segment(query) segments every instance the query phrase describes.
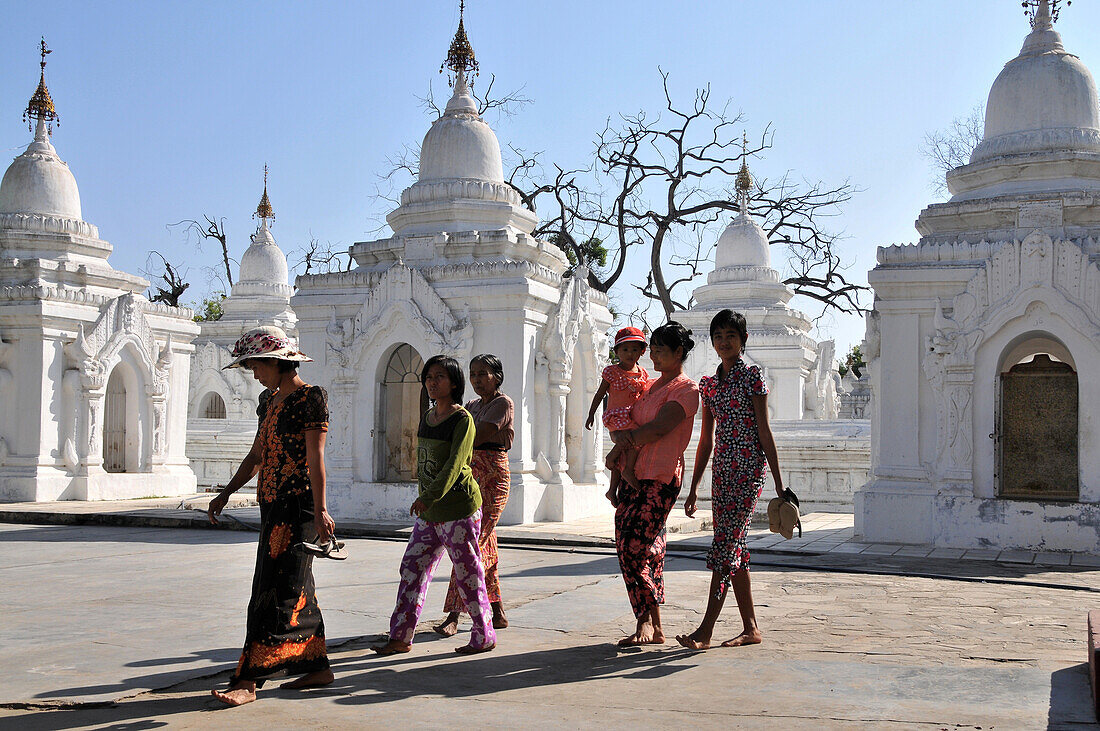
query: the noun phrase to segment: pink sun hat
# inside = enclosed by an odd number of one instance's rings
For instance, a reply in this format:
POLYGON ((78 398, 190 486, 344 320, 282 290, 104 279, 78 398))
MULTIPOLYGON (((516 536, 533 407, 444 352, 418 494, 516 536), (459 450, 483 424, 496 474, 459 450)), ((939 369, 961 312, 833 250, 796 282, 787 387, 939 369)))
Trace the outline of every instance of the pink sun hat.
POLYGON ((313 360, 298 349, 297 345, 281 328, 274 326, 263 326, 248 331, 237 340, 231 352, 234 360, 222 369, 240 367, 247 358, 274 358, 293 361, 308 362, 313 360))
POLYGON ((629 326, 621 329, 616 334, 613 348, 617 348, 620 345, 627 342, 639 342, 647 346, 647 341, 642 330, 636 327, 629 326))

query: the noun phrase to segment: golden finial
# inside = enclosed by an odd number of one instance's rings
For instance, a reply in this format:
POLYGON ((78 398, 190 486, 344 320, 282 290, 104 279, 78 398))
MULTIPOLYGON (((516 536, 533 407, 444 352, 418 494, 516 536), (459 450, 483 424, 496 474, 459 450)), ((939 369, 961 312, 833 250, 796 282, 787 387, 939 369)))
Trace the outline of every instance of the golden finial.
MULTIPOLYGON (((464 28, 464 0, 460 0, 460 18, 457 30, 448 52, 447 56, 440 69, 440 73, 449 68, 453 73, 455 78, 448 78, 449 84, 454 87, 456 77, 478 76, 479 68, 475 55, 464 28)), ((472 79, 467 79, 468 83, 472 86, 472 79)))
POLYGON ((52 132, 53 126, 60 123, 53 101, 46 86, 44 75, 46 64, 46 56, 52 52, 47 46, 43 36, 40 42, 40 81, 23 114, 23 121, 27 122, 30 129, 34 129, 31 122, 41 120, 47 123, 49 131, 52 132))
POLYGON ((261 199, 252 218, 260 218, 265 224, 269 221, 274 221, 275 217, 273 212, 273 208, 269 199, 267 188, 268 170, 267 164, 265 164, 264 171, 264 189, 261 199))
POLYGON ((747 166, 747 133, 743 133, 742 150, 742 163, 736 177, 735 186, 737 193, 739 206, 742 214, 747 213, 748 207, 748 195, 753 185, 753 179, 747 166))

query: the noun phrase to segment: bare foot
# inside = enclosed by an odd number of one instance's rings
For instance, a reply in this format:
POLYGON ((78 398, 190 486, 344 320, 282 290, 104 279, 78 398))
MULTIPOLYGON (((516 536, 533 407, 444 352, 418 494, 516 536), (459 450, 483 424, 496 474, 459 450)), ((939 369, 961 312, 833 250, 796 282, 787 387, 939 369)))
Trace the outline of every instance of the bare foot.
POLYGON ((710 638, 703 639, 700 635, 698 629, 694 632, 687 635, 680 635, 676 636, 677 642, 682 646, 688 649, 695 650, 707 650, 710 646, 710 638))
POLYGON ((665 638, 661 630, 652 630, 648 629, 639 630, 629 636, 622 639, 618 642, 618 646, 635 646, 665 644, 665 638))
POLYGON ((334 682, 334 676, 330 668, 313 672, 303 676, 293 681, 281 684, 280 687, 284 689, 302 689, 326 686, 334 682))
POLYGON ((479 654, 491 651, 495 648, 495 643, 482 647, 475 647, 471 645, 467 645, 460 647, 454 649, 456 653, 467 655, 479 654))
POLYGON ((492 625, 494 629, 503 629, 508 627, 509 623, 502 606, 501 602, 492 602, 491 604, 493 613, 492 620, 492 625))
POLYGON ((612 506, 617 508, 618 506, 617 487, 613 486, 607 492, 605 496, 612 506))
POLYGON ((233 707, 243 705, 255 701, 257 697, 255 684, 251 682, 247 682, 237 687, 233 687, 226 691, 212 690, 211 694, 216 698, 227 705, 233 707))
POLYGON ((434 631, 442 636, 449 637, 455 635, 458 630, 458 621, 459 617, 458 613, 450 613, 441 623, 433 627, 434 631))
POLYGON ((411 644, 405 643, 391 639, 385 644, 371 647, 371 650, 383 657, 397 654, 410 652, 411 648, 411 644))
POLYGON ((722 643, 721 647, 736 647, 756 644, 760 644, 762 640, 761 632, 757 629, 743 631, 740 635, 722 643))

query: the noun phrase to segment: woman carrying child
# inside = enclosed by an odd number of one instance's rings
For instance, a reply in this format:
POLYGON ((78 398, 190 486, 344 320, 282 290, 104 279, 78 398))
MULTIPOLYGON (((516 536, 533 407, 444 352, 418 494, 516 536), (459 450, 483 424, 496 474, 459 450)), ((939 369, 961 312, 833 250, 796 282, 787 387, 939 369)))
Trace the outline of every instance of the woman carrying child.
MULTIPOLYGON (((617 332, 613 348, 618 362, 606 367, 602 373, 602 382, 592 400, 586 424, 587 430, 592 428, 595 413, 606 394, 609 400, 602 421, 614 438, 616 433, 638 427, 632 416, 632 407, 649 386, 649 374, 638 362, 646 349, 646 340, 643 332, 637 327, 624 327, 617 332)), ((618 506, 617 493, 620 478, 636 490, 640 486, 634 471, 639 450, 616 444, 607 455, 605 463, 611 474, 610 486, 606 496, 613 506, 618 506)))
POLYGON ((743 633, 722 643, 723 648, 761 643, 761 634, 755 617, 749 573, 749 552, 746 545, 747 531, 765 480, 766 466, 770 467, 777 492, 782 497, 783 487, 774 440, 768 420, 767 401, 768 390, 757 365, 746 365, 742 357, 748 336, 746 320, 742 314, 726 309, 716 314, 710 325, 711 342, 721 361, 714 377, 702 377, 698 385, 703 407, 702 425, 691 486, 683 508, 688 516, 694 515, 697 505, 697 488, 713 450, 714 460, 712 471, 713 541, 705 563, 712 572, 707 609, 699 626, 692 634, 676 636, 677 641, 689 650, 709 649, 713 631, 731 584, 743 624, 743 633))
POLYGON ((395 609, 392 615, 388 642, 371 649, 384 656, 410 651, 417 624, 434 570, 445 550, 454 564, 458 592, 473 623, 469 645, 455 649, 464 655, 494 650, 496 638, 478 543, 480 533, 482 496, 470 467, 476 428, 473 417, 460 405, 466 383, 461 367, 453 358, 441 355, 430 358, 422 370, 421 380, 434 406, 423 415, 418 429, 417 468, 419 494, 409 511, 416 517, 399 572, 400 578, 395 609))

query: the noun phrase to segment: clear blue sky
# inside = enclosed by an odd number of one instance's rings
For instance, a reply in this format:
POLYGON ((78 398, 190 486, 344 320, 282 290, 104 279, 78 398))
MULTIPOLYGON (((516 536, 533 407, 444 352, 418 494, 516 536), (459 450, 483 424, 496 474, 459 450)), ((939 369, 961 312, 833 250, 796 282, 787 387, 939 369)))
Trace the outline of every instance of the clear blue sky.
MULTIPOLYGON (((0 33, 0 151, 14 158, 31 139, 20 115, 38 80, 36 44, 43 34, 53 50, 46 76, 63 123, 52 140, 79 180, 84 214, 116 248, 110 262, 117 268, 137 273, 153 248, 191 266, 192 301, 204 293, 201 266, 218 263, 213 248, 202 254, 165 224, 207 213, 225 217, 234 255, 246 249, 266 161, 271 167, 270 193, 277 217, 274 233, 286 252, 314 237, 343 245, 370 238, 386 208, 373 198, 388 156, 422 137, 430 121, 415 100, 431 85, 445 98, 445 80, 437 73, 457 23, 457 1, 403 2, 186 2, 48 2, 7 4, 0 33)), ((502 90, 521 86, 534 103, 494 124, 503 147, 511 142, 568 166, 585 163, 596 131, 614 114, 661 106, 658 65, 670 72, 674 90, 686 95, 703 83, 744 113, 750 134, 771 122, 776 144, 753 168, 771 177, 789 169, 814 180, 849 181, 862 189, 839 220, 853 277, 864 282, 877 245, 915 241, 914 219, 932 199, 927 162, 918 154, 922 137, 982 103, 1001 66, 1016 54, 1029 27, 1017 0, 689 2, 559 0, 551 4, 471 0, 465 22, 485 78, 494 72, 502 90)), ((1079 2, 1064 10, 1058 26, 1068 48, 1095 69, 1100 67, 1100 3, 1079 2)), ((859 318, 823 319, 820 336, 836 336, 840 353, 863 336, 859 318)))

